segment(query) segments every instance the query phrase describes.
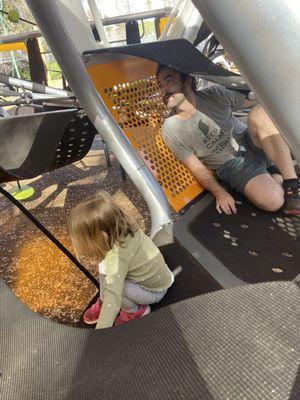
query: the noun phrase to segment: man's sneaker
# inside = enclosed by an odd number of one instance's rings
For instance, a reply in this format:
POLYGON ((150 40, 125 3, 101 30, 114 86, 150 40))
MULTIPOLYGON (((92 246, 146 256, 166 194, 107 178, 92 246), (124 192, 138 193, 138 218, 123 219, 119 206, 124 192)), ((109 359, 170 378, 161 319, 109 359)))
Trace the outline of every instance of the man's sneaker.
POLYGON ((99 297, 98 299, 88 310, 87 309, 83 315, 83 319, 86 324, 96 324, 99 317, 101 309, 102 303, 99 297))
POLYGON ((144 316, 150 313, 151 309, 150 310, 150 306, 143 306, 141 305, 135 313, 129 313, 121 309, 119 316, 116 318, 115 322, 115 326, 117 326, 124 323, 130 322, 131 320, 139 318, 144 316))
POLYGON ((300 184, 298 183, 299 184, 289 187, 285 192, 285 202, 283 207, 283 211, 285 214, 292 215, 300 215, 300 184))

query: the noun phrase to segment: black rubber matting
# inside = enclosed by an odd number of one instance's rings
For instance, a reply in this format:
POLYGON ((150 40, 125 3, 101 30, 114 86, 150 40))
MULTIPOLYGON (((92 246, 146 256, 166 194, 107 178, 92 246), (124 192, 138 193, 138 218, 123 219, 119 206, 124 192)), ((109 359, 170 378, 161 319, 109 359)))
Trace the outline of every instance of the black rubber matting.
POLYGON ((298 400, 300 395, 300 316, 299 311, 300 297, 299 286, 290 282, 280 282, 257 285, 244 285, 234 289, 217 291, 172 305, 142 318, 116 328, 101 330, 89 330, 77 329, 59 324, 41 317, 28 309, 16 299, 5 284, 0 279, 0 317, 1 321, 0 344, 1 373, 0 380, 1 400, 140 400, 144 399, 159 400, 219 400, 223 399, 238 400, 298 400))
POLYGON ((172 271, 175 271, 176 276, 173 284, 162 301, 157 304, 150 306, 153 311, 179 301, 220 289, 222 288, 199 263, 187 251, 183 246, 163 229, 157 235, 154 240, 158 244, 159 248, 162 253, 167 264, 172 271))
POLYGON ((287 216, 280 212, 274 213, 265 212, 255 207, 243 197, 235 194, 237 200, 238 214, 229 216, 217 214, 214 200, 191 222, 188 228, 190 234, 209 250, 217 259, 237 277, 246 282, 251 283, 281 280, 293 280, 300 272, 300 217, 293 217, 287 216))

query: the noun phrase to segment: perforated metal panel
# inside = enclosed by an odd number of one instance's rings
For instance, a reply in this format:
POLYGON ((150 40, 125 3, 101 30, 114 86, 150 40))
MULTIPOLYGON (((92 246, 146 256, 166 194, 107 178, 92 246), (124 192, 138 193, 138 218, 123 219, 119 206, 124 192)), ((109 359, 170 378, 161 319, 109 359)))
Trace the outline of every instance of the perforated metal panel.
POLYGON ((47 171, 50 171, 54 169, 60 168, 83 158, 87 153, 91 147, 96 133, 96 130, 89 120, 86 115, 84 111, 78 111, 70 121, 60 141, 57 150, 56 148, 55 158, 47 171))
POLYGON ((159 93, 155 77, 153 73, 156 64, 146 60, 132 58, 131 62, 138 59, 139 69, 130 69, 123 63, 105 64, 93 65, 88 68, 89 73, 101 95, 117 121, 152 173, 161 185, 172 207, 178 212, 203 190, 194 179, 190 173, 181 162, 177 161, 173 155, 164 143, 161 136, 161 127, 168 113, 159 93), (107 76, 111 77, 118 72, 118 80, 107 80, 107 76), (129 74, 130 70, 136 71, 137 78, 132 80, 134 74, 129 74), (126 70, 125 80, 120 80, 126 70), (149 65, 152 65, 152 71, 149 70, 149 65))

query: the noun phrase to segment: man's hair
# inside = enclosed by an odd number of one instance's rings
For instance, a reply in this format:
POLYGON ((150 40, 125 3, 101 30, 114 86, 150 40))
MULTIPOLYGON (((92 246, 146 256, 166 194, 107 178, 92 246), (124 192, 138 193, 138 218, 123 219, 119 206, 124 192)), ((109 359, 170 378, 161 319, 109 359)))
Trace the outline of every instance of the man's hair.
POLYGON ((156 79, 161 71, 164 69, 169 69, 174 71, 178 73, 183 84, 190 76, 192 79, 191 87, 194 93, 197 89, 197 85, 196 78, 190 75, 188 75, 177 70, 173 68, 162 64, 158 64, 156 71, 156 79))
POLYGON ((102 191, 84 200, 73 209, 67 220, 67 226, 75 252, 78 258, 84 257, 86 259, 99 261, 105 258, 106 253, 116 245, 122 245, 129 233, 132 237, 137 229, 137 227, 107 192, 102 191))

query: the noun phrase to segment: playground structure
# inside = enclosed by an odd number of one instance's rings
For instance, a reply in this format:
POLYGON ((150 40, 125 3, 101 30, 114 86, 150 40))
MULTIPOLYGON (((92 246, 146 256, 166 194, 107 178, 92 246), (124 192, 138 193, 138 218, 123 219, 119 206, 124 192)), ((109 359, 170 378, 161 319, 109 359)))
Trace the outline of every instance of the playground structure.
MULTIPOLYGON (((57 0, 36 2, 27 0, 32 12, 81 106, 98 132, 109 146, 148 204, 151 215, 151 233, 171 266, 194 269, 205 282, 207 292, 222 288, 236 288, 188 300, 155 313, 148 318, 118 330, 88 334, 55 328, 58 339, 51 342, 51 350, 57 355, 62 341, 70 337, 84 349, 80 358, 71 358, 72 347, 67 348, 68 355, 58 373, 51 369, 53 380, 48 382, 45 398, 96 398, 100 394, 109 398, 122 398, 122 388, 132 398, 174 398, 180 393, 181 398, 220 399, 226 395, 233 399, 243 395, 250 399, 296 399, 299 394, 299 330, 290 328, 299 326, 299 292, 297 283, 276 283, 256 286, 246 284, 273 280, 269 273, 270 266, 281 258, 284 250, 293 256, 294 265, 280 279, 299 281, 297 264, 299 231, 299 224, 296 218, 285 219, 285 230, 273 222, 277 219, 256 210, 257 218, 252 220, 253 207, 243 200, 239 219, 229 221, 213 214, 213 201, 164 147, 159 135, 159 130, 166 112, 158 95, 154 75, 156 63, 160 62, 229 87, 247 90, 247 80, 289 142, 296 160, 300 158, 299 117, 296 108, 299 103, 299 71, 293 68, 300 52, 296 56, 285 30, 287 20, 296 40, 300 38, 300 28, 291 1, 285 0, 285 14, 269 0, 262 5, 257 1, 238 2, 233 0, 225 3, 217 0, 200 0, 189 5, 189 13, 182 13, 187 2, 178 2, 159 42, 116 48, 108 47, 104 36, 100 42, 95 41, 80 1, 57 0), (138 335, 137 345, 142 355, 133 366, 135 373, 145 362, 147 371, 157 367, 161 380, 156 391, 153 382, 159 380, 158 375, 149 380, 149 374, 141 372, 138 376, 143 388, 128 379, 127 371, 132 355, 125 350, 125 359, 113 360, 114 378, 119 385, 116 389, 105 383, 98 371, 106 368, 105 362, 98 364, 86 374, 81 365, 89 365, 92 347, 100 359, 109 356, 109 350, 103 344, 107 339, 115 340, 120 352, 129 345, 124 337, 138 335), (221 70, 198 53, 197 68, 192 61, 194 48, 190 42, 195 42, 202 16, 220 40, 242 73, 243 77, 221 70), (265 44, 261 37, 266 20, 275 19, 277 23, 273 33, 281 42, 276 51, 265 44), (200 200, 183 215, 176 224, 172 224, 170 205, 177 211, 186 210, 188 203, 200 194, 200 200), (223 234, 227 229, 232 244, 238 240, 231 234, 239 226, 239 252, 228 251, 223 234), (164 354, 162 363, 156 358, 148 363, 146 350, 149 343, 158 354, 164 354), (253 264, 253 251, 262 245, 258 263, 260 268, 249 270, 243 263, 253 264), (288 369, 288 379, 278 381, 278 375, 266 372, 278 367, 279 375, 288 369), (204 359, 202 344, 214 333, 214 344, 208 344, 204 359), (254 232, 248 236, 243 234, 245 223, 254 225, 254 232), (229 364, 218 370, 223 350, 229 364), (284 358, 277 343, 283 343, 290 358, 284 358), (59 380, 63 375, 67 381, 67 389, 62 387, 59 380), (271 301, 266 309, 268 295, 276 301, 277 309, 271 301), (172 59, 174 42, 180 51, 172 59), (289 335, 285 330, 283 322, 288 317, 289 335), (168 342, 173 345, 163 353, 160 345, 166 346, 168 342), (241 257, 242 249, 248 250, 248 259, 241 257), (179 348, 179 358, 171 356, 175 348, 179 348), (230 346, 226 347, 221 334, 222 330, 230 346), (277 328, 278 336, 272 337, 271 330, 277 328), (173 380, 177 373, 182 374, 177 383, 173 380), (173 338, 165 335, 167 330, 173 331, 173 338), (255 236, 259 243, 264 236, 268 241, 255 244, 255 236), (272 222, 274 234, 267 230, 272 222), (286 74, 286 65, 289 65, 289 81, 286 74), (274 242, 278 245, 276 251, 271 249, 274 242), (180 322, 182 312, 188 316, 180 322), (217 373, 209 375, 209 367, 217 373), (79 390, 72 389, 75 381, 79 390), (146 342, 141 340, 147 331, 146 342), (74 365, 78 368, 73 378, 74 365), (83 381, 89 382, 83 390, 83 381), (191 56, 182 57, 183 51, 191 56), (264 324, 268 317, 268 330, 264 324), (157 340, 147 342, 151 336, 157 340), (243 366, 246 358, 252 359, 243 366), (250 312, 247 304, 253 304, 250 312), (184 366, 189 364, 190 372, 184 366)), ((16 386, 5 383, 5 393, 12 398, 21 398, 21 387, 25 382, 25 397, 29 392, 30 373, 23 375, 20 367, 16 386)), ((50 336, 51 326, 25 312, 24 325, 41 326, 45 337, 50 336)), ((17 178, 23 165, 21 161, 17 166, 3 168, 9 174, 17 178)), ((35 368, 36 364, 30 351, 25 349, 22 356, 35 368)), ((7 304, 16 304, 3 285, 2 295, 7 304)), ((38 363, 42 366, 54 360, 39 354, 38 363)), ((45 375, 40 373, 38 381, 40 385, 45 383, 45 375)), ((96 23, 97 31, 102 33, 101 18, 96 23)), ((35 386, 33 398, 38 398, 40 389, 35 386)), ((44 118, 56 118, 50 111, 44 118)), ((47 155, 50 148, 45 144, 44 150, 47 155)), ((14 123, 3 118, 3 124, 14 123)), ((72 110, 57 115, 73 114, 72 110)), ((44 165, 37 173, 47 169, 44 165)), ((54 144, 51 149, 58 154, 54 144)), ((6 317, 6 326, 11 321, 6 317)))

